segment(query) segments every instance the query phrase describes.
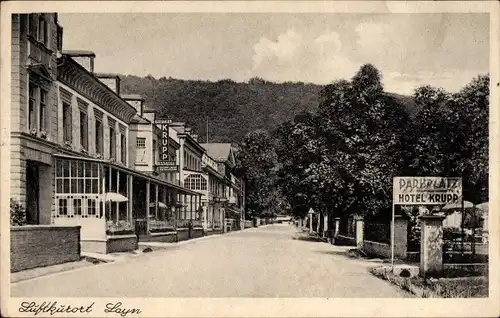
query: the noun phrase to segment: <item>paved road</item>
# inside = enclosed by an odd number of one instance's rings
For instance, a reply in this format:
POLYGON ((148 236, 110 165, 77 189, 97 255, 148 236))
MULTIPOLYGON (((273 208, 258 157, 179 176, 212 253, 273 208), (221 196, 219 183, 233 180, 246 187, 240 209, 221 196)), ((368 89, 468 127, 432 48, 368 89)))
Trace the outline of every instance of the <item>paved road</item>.
POLYGON ((266 226, 232 233, 191 242, 165 250, 157 250, 126 261, 91 266, 77 270, 21 282, 12 285, 12 296, 98 297, 102 296, 113 297, 405 297, 404 293, 388 283, 373 276, 367 272, 368 267, 375 265, 363 261, 348 259, 344 256, 346 249, 328 244, 310 242, 291 239, 298 230, 293 226, 285 224, 266 226))

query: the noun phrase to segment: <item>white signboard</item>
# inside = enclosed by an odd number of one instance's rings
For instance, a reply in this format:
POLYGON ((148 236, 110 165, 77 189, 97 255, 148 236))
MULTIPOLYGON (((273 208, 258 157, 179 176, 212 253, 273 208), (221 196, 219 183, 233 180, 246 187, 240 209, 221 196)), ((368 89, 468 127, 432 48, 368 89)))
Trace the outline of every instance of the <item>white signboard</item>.
POLYGON ((393 196, 394 204, 399 205, 434 205, 457 204, 461 204, 462 200, 462 179, 458 177, 394 177, 393 184, 393 196))

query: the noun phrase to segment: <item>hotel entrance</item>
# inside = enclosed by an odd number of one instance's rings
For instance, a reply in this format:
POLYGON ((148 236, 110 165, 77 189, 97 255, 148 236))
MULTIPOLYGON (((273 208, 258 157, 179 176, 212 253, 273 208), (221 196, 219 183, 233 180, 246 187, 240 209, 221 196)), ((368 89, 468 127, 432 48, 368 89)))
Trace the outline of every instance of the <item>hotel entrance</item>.
POLYGON ((26 177, 25 181, 26 199, 25 203, 27 223, 32 225, 49 224, 51 223, 51 215, 52 193, 53 181, 51 173, 53 168, 49 165, 38 161, 30 160, 26 160, 26 177))

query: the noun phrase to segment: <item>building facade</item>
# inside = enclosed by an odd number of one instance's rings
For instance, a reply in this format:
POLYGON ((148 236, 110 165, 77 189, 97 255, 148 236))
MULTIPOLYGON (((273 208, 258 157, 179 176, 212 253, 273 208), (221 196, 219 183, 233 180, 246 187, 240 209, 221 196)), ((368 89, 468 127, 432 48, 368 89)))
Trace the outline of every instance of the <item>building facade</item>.
POLYGON ((244 213, 245 209, 244 204, 244 182, 235 176, 233 172, 235 167, 235 160, 236 148, 228 143, 205 143, 200 145, 206 149, 207 154, 217 162, 217 169, 224 177, 223 197, 224 205, 224 228, 226 232, 228 229, 239 229, 243 228, 242 223, 244 220, 244 213))
MULTIPOLYGON (((145 240, 161 240, 175 232, 178 227, 184 226, 184 218, 177 222, 177 217, 188 206, 181 199, 187 198, 196 205, 192 209, 199 209, 200 203, 200 194, 180 186, 180 174, 178 165, 165 171, 160 164, 160 154, 163 146, 167 148, 168 161, 177 162, 181 147, 177 139, 171 138, 172 134, 167 133, 168 142, 164 145, 163 135, 165 131, 157 124, 156 111, 145 107, 143 98, 138 95, 123 95, 122 97, 137 109, 137 114, 132 120, 130 138, 135 146, 130 148, 130 154, 133 159, 135 169, 142 172, 160 178, 164 183, 153 183, 149 185, 150 189, 145 194, 149 206, 147 214, 139 215, 136 221, 138 230, 136 234, 145 240)), ((165 129, 172 130, 169 126, 165 129)))
POLYGON ((57 76, 57 57, 60 53, 62 45, 62 29, 57 22, 57 14, 50 14, 12 14, 12 21, 11 119, 11 197, 26 208, 28 224, 51 224, 51 212, 54 208, 52 200, 54 193, 54 153, 58 152, 61 147, 58 140, 57 76))
POLYGON ((80 226, 81 250, 105 253, 136 249, 139 240, 160 240, 179 231, 189 229, 189 238, 193 237, 190 229, 206 230, 222 230, 230 212, 241 207, 239 180, 231 175, 233 149, 221 156, 211 156, 211 146, 207 150, 197 141, 197 137, 185 123, 170 123, 166 126, 157 124, 156 112, 145 107, 144 99, 137 95, 122 95, 120 89, 120 79, 117 75, 94 73, 96 55, 90 51, 62 51, 62 30, 55 13, 12 14, 11 129, 11 197, 26 209, 27 223, 37 225, 80 226), (161 164, 160 155, 166 148, 166 160, 177 165, 167 169, 161 164))

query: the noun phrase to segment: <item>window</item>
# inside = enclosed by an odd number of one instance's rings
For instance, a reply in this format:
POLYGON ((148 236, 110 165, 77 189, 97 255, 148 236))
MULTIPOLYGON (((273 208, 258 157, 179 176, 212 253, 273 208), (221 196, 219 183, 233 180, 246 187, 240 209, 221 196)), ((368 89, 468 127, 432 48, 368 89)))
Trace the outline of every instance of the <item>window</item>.
POLYGON ((103 153, 103 128, 102 121, 98 120, 96 120, 95 140, 96 140, 96 153, 102 155, 103 153))
POLYGON ((109 136, 110 158, 112 159, 116 159, 116 136, 115 129, 111 127, 109 129, 109 136))
POLYGON ((58 51, 62 51, 63 43, 63 28, 61 26, 57 25, 57 49, 58 51))
POLYGON ((42 43, 46 46, 48 45, 49 41, 48 28, 48 24, 42 14, 30 14, 28 17, 28 34, 37 41, 42 43))
POLYGON ((121 134, 121 161, 123 164, 127 164, 127 143, 125 134, 121 134))
POLYGON ((43 17, 41 15, 39 18, 38 31, 39 38, 38 36, 37 40, 45 45, 47 45, 48 40, 47 37, 48 37, 47 30, 47 23, 43 17))
POLYGON ((72 140, 72 121, 71 110, 71 106, 68 102, 63 102, 63 141, 66 142, 71 142, 72 140))
POLYGON ((146 148, 146 138, 137 138, 136 140, 136 144, 137 148, 141 148, 142 149, 146 148))
POLYGON ((157 144, 156 140, 153 140, 153 147, 152 154, 153 164, 156 164, 158 162, 157 157, 157 152, 158 154, 157 148, 157 144))
POLYGON ((95 162, 89 162, 78 160, 56 159, 55 165, 56 185, 56 191, 55 193, 56 201, 55 217, 80 217, 85 218, 89 216, 97 217, 96 201, 99 197, 100 190, 99 187, 99 164, 95 162))
POLYGON ((29 84, 29 100, 28 121, 28 125, 29 131, 30 131, 35 128, 35 114, 36 96, 36 92, 37 88, 31 81, 29 84))
POLYGON ((87 115, 84 111, 80 111, 80 144, 82 148, 88 150, 88 119, 87 115))
POLYGON ((47 99, 47 92, 43 90, 40 90, 40 99, 39 118, 39 129, 42 131, 46 131, 46 119, 47 99))
POLYGON ((191 175, 186 178, 184 182, 184 186, 188 189, 195 190, 207 190, 207 182, 205 178, 204 178, 200 175, 191 175))

